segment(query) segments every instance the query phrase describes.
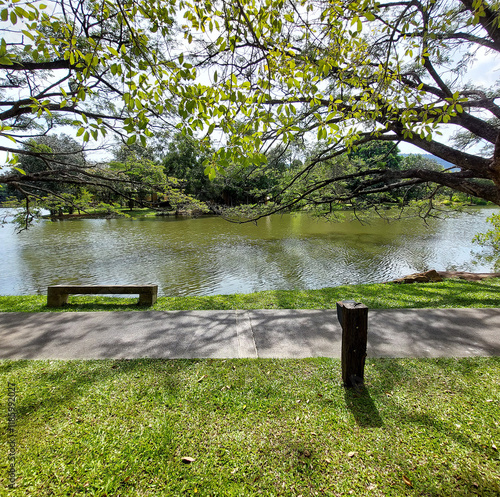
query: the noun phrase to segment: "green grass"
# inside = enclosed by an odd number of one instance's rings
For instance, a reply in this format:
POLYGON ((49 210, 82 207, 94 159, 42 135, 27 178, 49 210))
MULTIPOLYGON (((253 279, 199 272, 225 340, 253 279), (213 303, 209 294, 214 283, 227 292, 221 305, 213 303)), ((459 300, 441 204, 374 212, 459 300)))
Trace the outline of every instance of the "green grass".
POLYGON ((241 309, 311 309, 334 308, 337 301, 352 299, 362 302, 370 308, 436 308, 459 307, 500 307, 500 277, 476 282, 454 279, 449 279, 439 283, 385 284, 347 285, 317 290, 291 291, 274 290, 248 294, 225 295, 193 297, 160 297, 154 307, 140 307, 136 305, 137 298, 115 298, 99 296, 70 296, 68 305, 55 309, 46 308, 46 296, 0 296, 0 312, 91 311, 125 311, 150 309, 157 310, 218 310, 241 309))
MULTIPOLYGON (((348 391, 341 386, 339 360, 321 358, 301 360, 198 360, 0 361, 0 455, 0 495, 193 496, 335 496, 339 495, 398 496, 498 496, 500 492, 500 358, 446 359, 367 359, 364 390, 348 391), (8 490, 7 395, 7 382, 16 384, 17 425, 15 430, 17 488, 8 490), (181 461, 185 456, 196 459, 189 465, 181 461)), ((478 282, 448 280, 442 283, 404 285, 386 284, 347 286, 309 291, 271 291, 252 294, 205 297, 161 297, 153 308, 159 310, 191 309, 330 308, 342 299, 356 299, 371 308, 438 307, 500 307, 500 278, 478 282)), ((58 311, 145 310, 132 300, 79 295, 58 311)), ((0 297, 0 311, 47 312, 45 296, 0 297)))
POLYGON ((347 391, 341 386, 339 361, 321 358, 306 360, 206 360, 0 361, 0 408, 6 413, 8 381, 16 384, 17 427, 15 431, 17 488, 9 491, 5 418, 0 421, 0 495, 29 496, 61 495, 138 496, 316 496, 359 495, 380 496, 498 496, 500 492, 500 358, 449 359, 435 360, 381 359, 367 361, 365 390, 347 391), (182 462, 183 456, 196 459, 190 465, 182 462))

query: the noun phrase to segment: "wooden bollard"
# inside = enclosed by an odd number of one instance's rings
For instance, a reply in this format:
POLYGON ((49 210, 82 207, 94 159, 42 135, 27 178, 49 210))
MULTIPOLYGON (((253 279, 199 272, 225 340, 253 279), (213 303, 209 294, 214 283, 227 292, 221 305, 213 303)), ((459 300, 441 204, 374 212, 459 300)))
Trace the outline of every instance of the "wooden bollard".
POLYGON ((342 301, 337 303, 337 316, 342 328, 342 348, 341 353, 342 379, 345 387, 355 387, 363 384, 364 380, 364 369, 366 356, 367 342, 368 316, 368 307, 360 303, 353 301, 342 301))

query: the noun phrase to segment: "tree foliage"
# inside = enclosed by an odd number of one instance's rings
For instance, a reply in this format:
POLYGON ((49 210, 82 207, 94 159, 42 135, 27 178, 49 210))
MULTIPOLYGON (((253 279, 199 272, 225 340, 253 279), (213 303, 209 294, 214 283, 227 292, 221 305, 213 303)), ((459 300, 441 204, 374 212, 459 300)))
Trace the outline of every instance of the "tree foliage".
MULTIPOLYGON (((1 136, 14 144, 0 146, 5 153, 25 153, 19 144, 31 134, 44 133, 60 124, 70 124, 85 142, 115 131, 130 145, 145 142, 158 129, 176 125, 185 134, 196 137, 214 152, 204 165, 209 178, 236 166, 265 174, 270 150, 299 141, 319 143, 314 153, 280 190, 272 189, 269 213, 309 202, 326 205, 429 183, 449 188, 500 204, 500 87, 483 88, 467 79, 476 57, 500 53, 500 4, 498 0, 249 0, 168 1, 124 0, 55 0, 46 7, 37 2, 0 2, 0 19, 5 31, 0 46, 0 69, 3 94, 0 104, 1 136), (371 141, 412 144, 457 166, 447 171, 422 166, 397 168, 361 161, 349 174, 331 174, 325 165, 371 141), (447 128, 457 131, 454 141, 445 143, 438 133, 447 128)), ((82 167, 70 172, 79 182, 100 182, 113 188, 112 181, 82 167)), ((22 172, 14 170, 1 178, 0 182, 14 185, 21 181, 22 172)), ((30 174, 29 181, 41 180, 38 174, 30 174)))
POLYGON ((237 163, 230 164, 219 174, 211 180, 207 176, 204 164, 214 151, 207 147, 203 147, 199 140, 179 132, 173 136, 166 146, 164 151, 160 156, 166 174, 181 180, 186 194, 192 195, 204 202, 209 203, 216 212, 223 206, 237 206, 243 204, 256 203, 268 196, 281 182, 283 173, 290 167, 292 162, 290 153, 282 147, 277 147, 269 151, 267 159, 268 163, 266 169, 245 167, 237 163))
MULTIPOLYGON (((175 10, 169 2, 90 0, 57 0, 44 2, 0 1, 0 25, 2 29, 0 52, 0 151, 7 154, 7 165, 13 167, 0 177, 0 183, 7 184, 29 198, 38 194, 36 184, 47 181, 112 188, 116 185, 116 175, 76 161, 64 169, 64 175, 58 167, 48 167, 41 171, 24 171, 18 160, 19 155, 36 157, 46 163, 55 161, 43 149, 31 150, 26 145, 34 137, 45 135, 60 126, 72 127, 82 144, 99 141, 113 132, 130 145, 140 143, 144 146, 154 130, 172 126, 169 116, 172 107, 170 87, 181 68, 173 64, 174 71, 164 57, 175 10)), ((191 77, 188 70, 178 77, 191 77)))
POLYGON ((199 142, 192 137, 176 133, 171 140, 166 146, 166 150, 162 155, 161 161, 166 173, 181 180, 185 183, 185 190, 187 194, 196 195, 201 201, 213 201, 217 194, 214 190, 214 184, 208 178, 204 171, 203 161, 208 157, 210 150, 205 150, 201 148, 199 142))
POLYGON ((201 35, 193 61, 210 74, 211 84, 191 87, 187 98, 199 97, 204 103, 191 110, 180 107, 189 123, 204 119, 222 130, 227 138, 226 146, 218 150, 209 166, 214 171, 241 157, 253 164, 264 162, 261 151, 277 140, 283 143, 312 136, 322 145, 284 189, 296 187, 299 178, 308 176, 323 163, 353 151, 361 144, 373 141, 412 144, 457 166, 456 170, 442 171, 424 167, 399 169, 383 166, 361 166, 353 173, 358 180, 354 189, 341 194, 325 194, 321 201, 320 191, 330 192, 329 185, 349 179, 343 176, 319 177, 283 204, 284 195, 277 195, 275 210, 308 201, 331 203, 424 183, 441 185, 500 204, 500 125, 499 88, 483 88, 468 81, 467 75, 475 56, 500 52, 500 18, 498 1, 468 0, 399 0, 383 2, 361 1, 266 1, 240 0, 229 4, 224 2, 198 5, 187 16, 193 29, 203 32, 217 24, 210 41, 201 35), (460 132, 453 143, 445 144, 439 134, 444 127, 460 132), (486 150, 477 152, 466 147, 481 143, 486 150))

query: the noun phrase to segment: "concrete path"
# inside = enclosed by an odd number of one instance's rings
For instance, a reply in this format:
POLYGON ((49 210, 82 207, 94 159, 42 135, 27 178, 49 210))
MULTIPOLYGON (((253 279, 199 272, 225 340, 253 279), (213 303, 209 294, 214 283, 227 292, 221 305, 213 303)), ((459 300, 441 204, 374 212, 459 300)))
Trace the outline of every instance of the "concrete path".
MULTIPOLYGON (((0 359, 48 359, 163 358, 269 358, 340 357, 341 333, 335 310, 239 310, 235 311, 155 311, 130 312, 0 313, 0 359)), ((500 356, 500 309, 412 309, 408 310, 369 310, 368 357, 445 357, 500 356)))

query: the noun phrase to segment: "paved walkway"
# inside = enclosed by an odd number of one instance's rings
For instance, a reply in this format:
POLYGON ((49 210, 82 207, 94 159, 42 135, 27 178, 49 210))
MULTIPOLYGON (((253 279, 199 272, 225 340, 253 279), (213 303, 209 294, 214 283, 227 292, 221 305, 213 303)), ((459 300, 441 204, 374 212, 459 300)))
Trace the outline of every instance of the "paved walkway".
MULTIPOLYGON (((340 358, 341 330, 335 310, 238 310, 234 311, 181 311, 26 313, 0 313, 0 359, 47 359, 162 358, 298 358, 321 356, 340 358)), ((500 309, 411 309, 407 310, 369 310, 368 357, 445 357, 500 356, 500 309)))

